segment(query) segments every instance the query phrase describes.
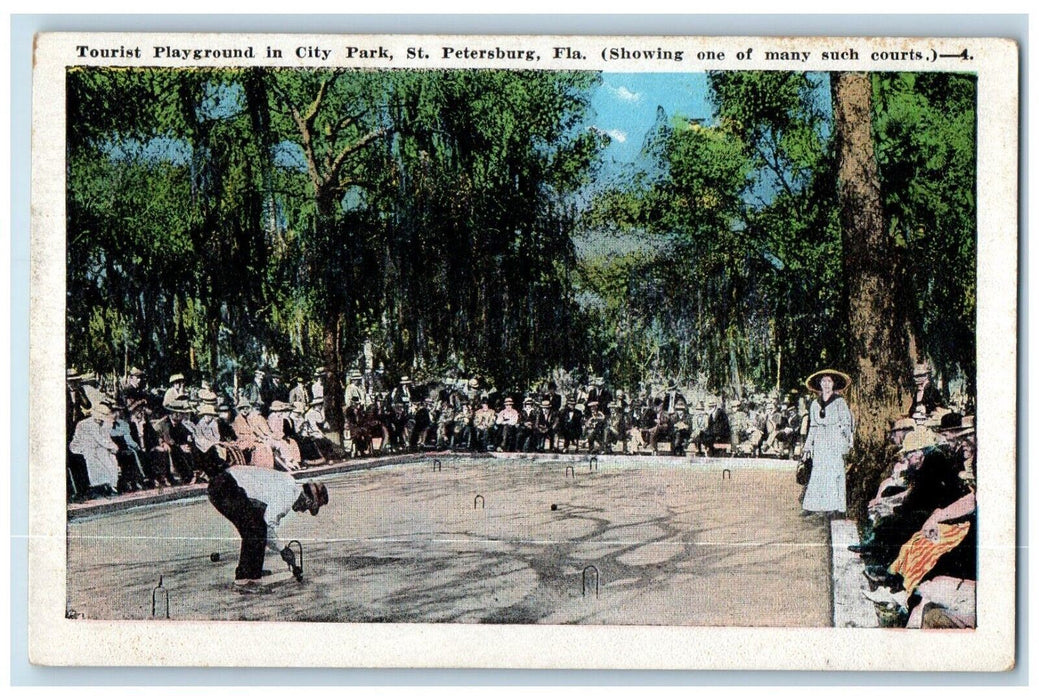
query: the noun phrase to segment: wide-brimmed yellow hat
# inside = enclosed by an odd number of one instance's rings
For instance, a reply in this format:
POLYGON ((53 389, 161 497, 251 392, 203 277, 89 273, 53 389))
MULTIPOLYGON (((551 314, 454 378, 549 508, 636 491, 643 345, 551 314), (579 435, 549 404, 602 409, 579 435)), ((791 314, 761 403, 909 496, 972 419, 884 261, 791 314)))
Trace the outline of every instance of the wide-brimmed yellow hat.
POLYGON ((841 371, 828 368, 816 372, 809 376, 805 382, 805 387, 816 393, 821 393, 821 388, 819 382, 823 376, 829 376, 833 378, 834 382, 834 391, 840 392, 848 388, 852 383, 849 375, 841 371))

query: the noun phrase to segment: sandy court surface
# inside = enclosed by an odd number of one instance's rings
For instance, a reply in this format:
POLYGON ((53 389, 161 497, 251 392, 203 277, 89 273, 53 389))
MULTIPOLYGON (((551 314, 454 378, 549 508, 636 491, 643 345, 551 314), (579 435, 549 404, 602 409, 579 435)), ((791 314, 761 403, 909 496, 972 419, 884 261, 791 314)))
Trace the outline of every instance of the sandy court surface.
MULTIPOLYGON (((151 506, 75 521, 69 524, 69 608, 89 619, 145 619, 151 616, 152 589, 163 574, 172 619, 638 624, 761 626, 827 626, 831 625, 830 552, 825 521, 802 517, 792 472, 724 459, 697 466, 688 461, 604 459, 596 472, 580 461, 570 477, 563 461, 443 459, 442 471, 433 472, 430 461, 377 468, 327 478, 331 502, 317 517, 292 513, 283 522, 280 535, 304 542, 306 581, 278 581, 263 595, 244 595, 231 589, 239 546, 236 531, 205 499, 151 506), (588 565, 599 570, 599 594, 596 598, 594 570, 581 576, 588 565), (722 479, 723 466, 732 469, 731 479, 722 479)), ((268 554, 266 566, 279 575, 286 568, 277 556, 268 554)))

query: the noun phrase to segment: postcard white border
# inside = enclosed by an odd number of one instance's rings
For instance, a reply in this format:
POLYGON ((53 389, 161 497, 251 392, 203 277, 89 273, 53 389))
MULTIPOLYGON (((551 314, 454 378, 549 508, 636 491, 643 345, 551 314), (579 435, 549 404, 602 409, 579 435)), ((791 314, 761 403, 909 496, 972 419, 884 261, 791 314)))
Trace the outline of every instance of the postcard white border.
MULTIPOLYGON (((68 65, 127 65, 126 61, 78 58, 74 47, 94 43, 150 46, 170 43, 169 35, 40 34, 36 40, 33 105, 30 362, 30 455, 29 646, 31 662, 50 665, 279 666, 287 661, 283 649, 294 649, 297 666, 360 667, 582 668, 602 669, 1005 670, 1014 660, 1015 492, 1016 445, 1015 424, 1016 380, 1018 52, 1014 42, 992 39, 919 39, 695 37, 478 37, 221 34, 176 35, 177 41, 198 46, 391 44, 394 62, 340 61, 335 64, 374 68, 515 68, 693 72, 720 69, 831 70, 967 70, 978 74, 978 296, 979 570, 978 630, 943 634, 895 630, 704 628, 603 626, 173 622, 101 622, 65 619, 65 502, 62 445, 49 437, 62 433, 64 357, 64 108, 65 70, 68 65), (597 45, 682 49, 688 57, 707 49, 733 56, 746 47, 820 51, 835 44, 853 46, 865 57, 875 50, 932 49, 937 53, 956 53, 966 46, 974 58, 967 67, 922 61, 763 63, 759 56, 740 62, 661 61, 639 67, 609 60, 591 49, 583 65, 550 61, 553 45, 597 45), (411 63, 399 59, 407 46, 435 46, 452 42, 479 48, 507 44, 534 48, 544 55, 539 62, 411 63), (269 644, 272 631, 278 636, 278 649, 269 644)), ((149 57, 137 65, 244 65, 243 61, 191 63, 149 57)), ((329 63, 298 58, 266 65, 318 67, 329 63)))

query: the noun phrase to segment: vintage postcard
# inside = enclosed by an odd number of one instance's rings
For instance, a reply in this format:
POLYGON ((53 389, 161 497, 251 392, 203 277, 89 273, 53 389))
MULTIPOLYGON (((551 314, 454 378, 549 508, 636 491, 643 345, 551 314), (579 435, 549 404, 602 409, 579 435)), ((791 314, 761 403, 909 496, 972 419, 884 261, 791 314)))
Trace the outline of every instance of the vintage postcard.
POLYGON ((1015 666, 1015 560, 1018 45, 1001 39, 48 33, 35 38, 32 207, 30 656, 33 664, 1005 671, 1015 666))

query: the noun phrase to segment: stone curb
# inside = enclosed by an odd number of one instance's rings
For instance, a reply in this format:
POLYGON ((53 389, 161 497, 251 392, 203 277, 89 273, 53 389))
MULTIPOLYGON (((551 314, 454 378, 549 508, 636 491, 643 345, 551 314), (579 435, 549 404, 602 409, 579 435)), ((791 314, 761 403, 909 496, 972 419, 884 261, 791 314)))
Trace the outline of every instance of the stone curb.
POLYGON ((865 577, 865 565, 860 555, 848 550, 848 545, 859 543, 858 530, 853 520, 831 520, 830 527, 830 538, 832 551, 833 623, 835 628, 876 628, 880 626, 874 605, 861 594, 868 589, 868 583, 865 577))

